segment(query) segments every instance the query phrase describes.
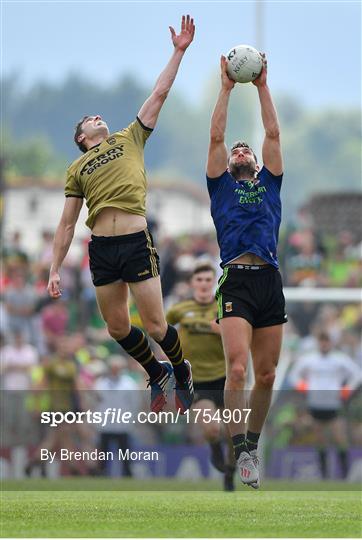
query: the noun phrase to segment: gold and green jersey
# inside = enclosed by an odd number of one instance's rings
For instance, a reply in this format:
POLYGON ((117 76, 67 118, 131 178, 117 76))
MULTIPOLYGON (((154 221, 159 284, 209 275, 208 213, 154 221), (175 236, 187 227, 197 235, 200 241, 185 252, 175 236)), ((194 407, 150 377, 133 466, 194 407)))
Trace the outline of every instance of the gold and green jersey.
POLYGON ((179 324, 178 330, 184 355, 190 362, 192 366, 193 378, 194 382, 204 382, 216 380, 225 376, 225 363, 221 337, 219 334, 215 334, 211 328, 210 322, 217 318, 217 305, 216 301, 206 304, 201 304, 192 299, 178 303, 171 308, 166 315, 167 322, 173 325, 179 324))
POLYGON ((152 130, 144 126, 138 118, 126 128, 109 136, 98 145, 92 148, 71 164, 67 171, 67 177, 64 196, 85 198, 88 210, 87 226, 92 229, 97 215, 104 207, 115 207, 130 213, 145 216, 146 187, 147 183, 144 162, 144 145, 152 130))
POLYGON ((77 372, 77 364, 71 359, 61 359, 56 356, 54 356, 44 368, 45 376, 46 374, 47 387, 53 410, 62 411, 71 410, 74 405, 74 395, 77 372))

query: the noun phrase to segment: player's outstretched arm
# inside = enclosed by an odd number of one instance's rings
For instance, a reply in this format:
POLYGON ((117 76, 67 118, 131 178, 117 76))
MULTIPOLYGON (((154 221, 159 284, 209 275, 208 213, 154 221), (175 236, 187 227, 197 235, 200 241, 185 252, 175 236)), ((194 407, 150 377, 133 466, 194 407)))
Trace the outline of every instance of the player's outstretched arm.
POLYGON ((54 237, 53 248, 53 258, 50 270, 49 280, 47 289, 50 296, 55 299, 61 297, 59 271, 62 263, 68 251, 73 238, 75 226, 78 219, 83 202, 83 199, 76 197, 67 197, 65 203, 62 215, 54 237))
POLYGON ((210 131, 210 140, 207 167, 207 175, 211 178, 216 178, 226 171, 227 167, 227 149, 224 141, 227 119, 227 110, 231 91, 234 87, 235 83, 228 77, 226 69, 227 67, 227 61, 225 57, 221 55, 221 89, 212 115, 210 131))
POLYGON ((181 61, 186 50, 193 40, 195 31, 194 19, 188 16, 182 16, 181 29, 180 33, 176 34, 174 28, 170 26, 171 37, 174 48, 173 54, 166 67, 162 72, 158 79, 151 95, 145 102, 138 113, 138 117, 145 126, 150 128, 154 128, 156 124, 160 110, 167 97, 169 92, 176 77, 181 61))
POLYGON ((269 171, 276 176, 282 174, 283 170, 283 165, 280 138, 280 129, 277 114, 267 82, 267 62, 265 54, 261 52, 263 60, 263 68, 258 78, 253 81, 253 84, 257 87, 260 101, 262 119, 265 131, 265 136, 262 151, 263 162, 269 171))

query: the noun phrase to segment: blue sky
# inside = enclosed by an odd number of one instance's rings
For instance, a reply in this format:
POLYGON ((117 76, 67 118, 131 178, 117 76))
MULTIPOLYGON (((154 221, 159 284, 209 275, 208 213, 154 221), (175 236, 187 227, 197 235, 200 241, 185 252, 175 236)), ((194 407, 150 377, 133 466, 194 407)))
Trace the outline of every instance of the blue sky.
MULTIPOLYGON (((120 78, 125 72, 132 72, 144 82, 152 85, 172 52, 168 24, 178 27, 182 13, 193 13, 197 27, 195 40, 187 53, 177 80, 177 89, 192 103, 197 103, 207 89, 209 79, 218 69, 219 55, 237 44, 246 43, 257 46, 254 1, 161 2, 87 1, 2 1, 2 74, 18 73, 25 86, 39 80, 61 81, 69 71, 81 73, 105 86, 120 78)), ((269 63, 269 83, 274 92, 282 92, 294 95, 308 106, 315 108, 334 106, 360 106, 361 52, 360 42, 361 28, 361 6, 359 2, 344 1, 313 2, 287 1, 265 2, 263 9, 263 49, 267 52, 269 63)))

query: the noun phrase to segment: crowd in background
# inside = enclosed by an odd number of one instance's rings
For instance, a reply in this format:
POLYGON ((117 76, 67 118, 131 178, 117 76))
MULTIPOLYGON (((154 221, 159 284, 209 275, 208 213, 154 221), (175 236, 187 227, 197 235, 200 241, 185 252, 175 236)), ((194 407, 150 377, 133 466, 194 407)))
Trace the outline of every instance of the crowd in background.
MULTIPOLYGON (((31 343, 41 357, 51 351, 59 337, 81 332, 87 343, 97 343, 109 340, 99 316, 88 264, 88 238, 81 240, 81 256, 76 258, 68 255, 63 264, 61 272, 62 299, 53 302, 49 297, 46 289, 52 254, 53 231, 44 230, 38 246, 27 247, 23 244, 20 232, 14 232, 10 238, 5 238, 2 250, 2 268, 0 276, 0 301, 2 333, 9 342, 17 331, 21 332, 25 341, 31 343)), ((279 259, 285 287, 340 287, 345 288, 362 286, 362 243, 348 231, 341 231, 337 237, 322 237, 305 222, 303 227, 289 227, 282 231, 279 248, 279 259)), ((206 259, 214 264, 219 276, 222 272, 219 266, 219 253, 214 234, 204 235, 193 234, 177 238, 164 237, 158 229, 156 223, 152 223, 152 230, 161 260, 161 278, 165 308, 190 295, 188 280, 195 265, 201 260, 206 259)), ((304 337, 311 333, 316 323, 326 324, 337 342, 343 338, 342 334, 347 330, 354 335, 360 331, 361 322, 357 305, 322 305, 312 302, 307 305, 299 304, 295 311, 290 304, 291 321, 298 335, 304 337)), ((131 314, 137 319, 135 307, 131 304, 131 314)))
MULTIPOLYGON (((1 354, 1 386, 3 390, 25 390, 57 387, 65 372, 67 377, 64 387, 79 392, 80 400, 84 399, 85 390, 106 388, 118 378, 122 388, 144 389, 146 385, 143 371, 136 362, 121 353, 119 345, 109 337, 98 310, 88 265, 88 239, 82 239, 81 259, 67 257, 61 269, 62 297, 55 301, 50 299, 46 290, 52 254, 53 231, 44 230, 38 246, 26 247, 19 232, 5 239, 2 251, 2 269, 0 278, 1 354)), ((314 230, 304 217, 297 227, 288 226, 281 234, 279 256, 285 287, 360 287, 362 283, 361 242, 348 231, 342 231, 337 237, 323 237, 314 230)), ((362 325, 361 306, 355 302, 289 302, 288 307, 289 322, 285 330, 284 348, 293 359, 314 347, 316 333, 323 330, 329 334, 335 348, 343 351, 359 365, 362 359, 361 333, 362 325)), ((204 258, 212 262, 220 276, 218 249, 214 235, 189 235, 177 238, 164 237, 153 222, 152 227, 161 261, 161 275, 165 309, 190 295, 189 278, 195 264, 204 258)), ((7 418, 13 443, 25 438, 29 427, 26 421, 18 419, 14 412, 14 420, 7 418)), ((131 323, 142 327, 136 307, 130 298, 131 323)), ((182 440, 183 433, 174 427, 174 433, 166 432, 169 439, 182 440)), ((26 406, 34 414, 47 405, 35 403, 26 406)), ((355 431, 355 443, 362 442, 362 432, 355 431)), ((33 432, 34 443, 43 435, 33 432)), ((187 435, 197 442, 198 433, 187 435)), ((152 430, 146 433, 148 440, 154 436, 152 430)), ((84 408, 84 403, 78 403, 78 407, 84 408)))

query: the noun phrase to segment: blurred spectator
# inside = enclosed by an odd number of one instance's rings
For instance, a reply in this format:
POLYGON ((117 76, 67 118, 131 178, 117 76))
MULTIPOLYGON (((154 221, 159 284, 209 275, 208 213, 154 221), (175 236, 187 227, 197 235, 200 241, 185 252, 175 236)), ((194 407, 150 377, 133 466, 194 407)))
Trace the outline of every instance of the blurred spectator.
POLYGON ((1 385, 3 390, 19 390, 26 391, 30 389, 31 385, 31 369, 38 364, 38 354, 36 348, 24 340, 24 335, 20 330, 15 330, 13 338, 13 343, 3 346, 1 353, 1 385))
MULTIPOLYGON (((96 410, 104 412, 108 409, 120 409, 124 412, 128 412, 132 413, 132 418, 129 423, 111 423, 110 421, 104 426, 100 426, 100 450, 105 452, 122 450, 123 452, 131 448, 131 435, 134 430, 134 426, 132 422, 139 410, 140 406, 140 389, 136 382, 126 372, 127 364, 127 360, 121 356, 112 356, 108 359, 109 371, 107 375, 98 379, 95 385, 95 389, 98 393, 100 401, 96 410)), ((121 475, 128 477, 132 476, 132 472, 129 460, 119 462, 121 466, 121 475)), ((100 461, 100 470, 105 474, 109 463, 106 461, 100 461)))
POLYGON ((162 261, 161 274, 161 278, 162 290, 164 297, 166 297, 171 294, 172 290, 177 282, 179 278, 178 273, 176 266, 176 262, 178 255, 178 248, 175 242, 171 238, 166 238, 163 243, 160 250, 160 256, 162 261))
POLYGON ((338 308, 334 305, 330 304, 324 304, 320 309, 316 318, 316 325, 322 328, 324 328, 335 347, 339 342, 342 335, 342 322, 340 318, 340 312, 338 308))
POLYGON ((23 444, 27 441, 31 430, 31 426, 29 414, 26 408, 26 401, 31 384, 31 370, 38 364, 38 354, 35 348, 24 340, 24 337, 21 331, 14 332, 14 342, 3 347, 1 351, 1 382, 2 402, 7 405, 1 408, 1 435, 2 445, 9 446, 23 444))
POLYGON ((362 365, 362 335, 360 331, 354 330, 344 330, 341 337, 340 346, 341 350, 353 359, 358 365, 362 365))
POLYGON ((83 250, 82 258, 80 264, 79 284, 81 289, 80 296, 80 315, 83 326, 88 326, 94 312, 98 310, 95 293, 95 289, 92 282, 90 269, 89 268, 89 257, 88 250, 89 238, 84 239, 82 244, 83 250))
POLYGON ((4 293, 4 300, 6 312, 7 330, 12 334, 19 332, 24 333, 24 339, 35 344, 34 327, 33 317, 35 313, 37 298, 36 292, 32 286, 27 283, 22 272, 18 271, 13 274, 11 283, 4 293))
POLYGON ((50 393, 51 410, 64 412, 68 410, 73 410, 78 408, 77 383, 78 366, 73 355, 73 345, 69 337, 61 337, 56 340, 56 345, 55 352, 51 355, 43 359, 43 366, 45 377, 45 385, 50 393))
POLYGON ((47 230, 43 230, 42 235, 42 241, 37 259, 40 264, 45 268, 49 268, 52 261, 53 247, 53 242, 54 232, 47 230))
POLYGON ((326 266, 326 270, 328 278, 328 284, 334 287, 349 286, 360 287, 362 277, 359 273, 359 259, 361 259, 361 253, 355 245, 354 239, 352 233, 348 231, 343 231, 338 235, 336 243, 332 248, 327 258, 326 266))
POLYGON ((298 334, 302 337, 306 337, 310 336, 313 330, 313 326, 319 309, 319 305, 315 302, 308 301, 310 302, 292 302, 288 303, 288 312, 289 318, 293 323, 298 334))
POLYGON ((291 256, 287 264, 287 274, 288 284, 292 286, 301 286, 305 285, 312 286, 316 286, 324 284, 325 280, 322 273, 323 258, 322 255, 317 248, 315 239, 311 230, 310 230, 294 235, 294 244, 297 250, 296 254, 291 256))
POLYGON ((48 351, 54 351, 58 340, 60 337, 65 336, 69 321, 69 310, 65 301, 62 297, 54 301, 54 300, 47 306, 43 310, 41 316, 41 322, 46 344, 48 351))
MULTIPOLYGON (((57 344, 55 353, 49 357, 43 359, 43 370, 44 374, 43 385, 48 394, 48 400, 47 411, 60 412, 75 411, 79 410, 79 397, 77 393, 77 376, 78 370, 77 365, 72 355, 73 347, 72 341, 65 337, 57 340, 57 344)), ((30 476, 34 468, 42 465, 41 458, 41 449, 46 449, 52 451, 63 448, 73 451, 77 449, 75 444, 74 435, 77 431, 77 425, 63 422, 56 427, 48 427, 44 438, 33 452, 25 470, 26 474, 30 476)), ((71 461, 67 464, 72 472, 79 473, 79 468, 76 462, 71 461)), ((46 473, 44 466, 40 468, 43 476, 46 473)))
POLYGON ((348 458, 347 454, 348 442, 345 419, 341 415, 343 407, 343 401, 347 400, 355 389, 361 384, 362 376, 360 368, 346 355, 334 349, 333 342, 327 332, 321 332, 318 336, 318 350, 302 356, 297 361, 289 375, 289 380, 292 387, 301 392, 305 393, 309 411, 313 421, 314 434, 317 444, 321 474, 323 478, 327 478, 328 474, 327 461, 328 431, 330 431, 332 440, 338 450, 338 456, 340 463, 342 477, 346 478, 348 471, 348 458))
POLYGON ((20 231, 15 231, 11 236, 9 241, 6 242, 4 246, 2 251, 2 255, 9 271, 19 270, 23 270, 26 268, 28 261, 28 256, 24 249, 22 245, 22 240, 20 231))
MULTIPOLYGON (((2 252, 3 263, 0 274, 0 315, 2 330, 6 340, 2 350, 2 387, 21 388, 38 387, 45 372, 43 387, 52 389, 50 393, 44 390, 46 408, 60 406, 76 411, 98 408, 93 389, 99 385, 124 384, 128 377, 138 389, 138 382, 144 388, 143 372, 132 362, 127 367, 122 367, 116 377, 117 367, 112 367, 114 374, 103 375, 109 369, 108 358, 115 353, 119 359, 120 350, 117 343, 111 340, 97 306, 88 266, 88 237, 81 239, 68 256, 62 270, 63 297, 54 303, 46 292, 52 240, 52 233, 46 229, 39 237, 38 252, 35 245, 25 245, 19 232, 14 232, 5 243, 2 252), (30 369, 30 353, 14 355, 14 336, 21 335, 24 350, 33 351, 35 358, 30 369), (60 386, 66 391, 59 394, 54 388, 60 386), (62 404, 59 397, 62 393, 66 398, 62 404)), ((361 235, 357 230, 342 230, 336 235, 321 234, 307 208, 302 208, 293 223, 282 231, 279 256, 285 276, 285 281, 289 286, 358 287, 362 285, 361 235)), ((327 332, 332 341, 334 351, 343 351, 358 365, 362 360, 362 311, 357 302, 342 302, 334 304, 330 302, 288 302, 289 323, 285 330, 283 360, 286 364, 299 353, 314 353, 318 348, 317 334, 322 330, 327 332)), ((214 233, 206 234, 195 233, 169 238, 160 228, 157 243, 162 262, 161 273, 165 308, 188 297, 190 293, 188 281, 190 271, 198 260, 212 260, 219 270, 219 252, 214 233)), ((280 422, 280 437, 292 444, 315 444, 315 436, 310 427, 312 420, 297 403, 287 403, 280 422)), ((140 432, 133 426, 132 434, 144 443, 164 441, 173 443, 187 440, 187 426, 181 423, 177 426, 143 426, 140 432)), ((25 413, 20 420, 13 416, 11 437, 6 438, 6 443, 25 441, 25 434, 31 429, 34 441, 38 433, 40 423, 38 417, 23 430, 25 413)), ((362 440, 362 421, 356 411, 361 407, 355 394, 348 409, 351 439, 356 444, 362 440)), ((65 437, 76 449, 94 446, 95 432, 84 428, 65 433, 65 437)), ((136 306, 130 297, 132 322, 141 326, 136 306)), ((14 411, 22 409, 22 404, 9 407, 14 411)), ((58 442, 64 446, 59 430, 58 442)), ((104 390, 105 396, 113 393, 104 390)), ((112 406, 121 407, 118 402, 112 406)))

